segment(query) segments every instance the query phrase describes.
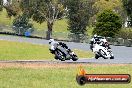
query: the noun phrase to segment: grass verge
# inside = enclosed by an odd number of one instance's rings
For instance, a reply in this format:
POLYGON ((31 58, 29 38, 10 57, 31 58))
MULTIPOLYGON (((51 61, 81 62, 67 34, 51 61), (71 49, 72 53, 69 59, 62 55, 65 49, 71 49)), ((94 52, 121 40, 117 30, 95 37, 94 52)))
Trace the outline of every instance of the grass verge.
MULTIPOLYGON (((53 60, 54 56, 55 55, 52 55, 49 51, 49 46, 47 45, 38 45, 27 43, 23 43, 15 42, 0 40, 0 51, 1 55, 0 56, 0 60, 53 60)), ((74 50, 79 57, 80 58, 89 58, 93 57, 93 53, 89 51, 75 50, 74 50)))
MULTIPOLYGON (((127 84, 88 84, 83 86, 79 86, 76 82, 75 78, 77 73, 77 68, 80 66, 76 64, 74 67, 67 67, 69 64, 66 65, 65 68, 58 64, 59 67, 55 66, 51 68, 48 67, 44 68, 41 67, 37 68, 32 68, 14 67, 8 67, 10 68, 4 67, 0 68, 0 88, 132 88, 132 84, 131 83, 127 84)), ((132 65, 113 65, 109 64, 105 65, 95 64, 83 64, 84 68, 87 72, 89 74, 128 74, 132 75, 132 65)), ((50 64, 49 65, 50 67, 50 64)))

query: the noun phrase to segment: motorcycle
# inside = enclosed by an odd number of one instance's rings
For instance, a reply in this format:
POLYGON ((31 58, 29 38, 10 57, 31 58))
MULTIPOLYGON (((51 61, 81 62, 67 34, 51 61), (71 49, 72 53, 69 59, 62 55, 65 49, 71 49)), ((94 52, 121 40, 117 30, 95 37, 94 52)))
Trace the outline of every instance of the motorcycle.
POLYGON ((60 60, 63 61, 72 59, 73 61, 77 61, 78 59, 77 55, 72 51, 69 49, 67 49, 63 47, 58 45, 56 48, 55 52, 54 55, 55 53, 55 58, 56 60, 60 60))
POLYGON ((99 59, 97 58, 101 57, 105 59, 109 59, 107 58, 114 59, 114 56, 111 50, 110 50, 106 47, 100 45, 96 43, 93 48, 94 49, 92 49, 95 54, 95 59, 99 59))

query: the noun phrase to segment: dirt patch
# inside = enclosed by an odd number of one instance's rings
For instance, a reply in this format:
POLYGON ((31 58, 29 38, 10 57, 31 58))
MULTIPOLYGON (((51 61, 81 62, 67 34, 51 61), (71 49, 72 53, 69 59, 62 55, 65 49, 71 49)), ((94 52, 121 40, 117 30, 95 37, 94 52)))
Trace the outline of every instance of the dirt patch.
POLYGON ((64 68, 75 67, 84 66, 82 67, 87 66, 91 67, 106 66, 124 66, 129 64, 80 64, 66 63, 0 63, 0 68, 13 68, 11 67, 18 68, 64 68))

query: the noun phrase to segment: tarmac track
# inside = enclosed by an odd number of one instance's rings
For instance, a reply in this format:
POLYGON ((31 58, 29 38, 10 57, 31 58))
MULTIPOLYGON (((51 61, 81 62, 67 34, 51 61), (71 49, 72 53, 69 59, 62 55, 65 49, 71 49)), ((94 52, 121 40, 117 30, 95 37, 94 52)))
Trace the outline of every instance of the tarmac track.
MULTIPOLYGON (((0 61, 0 63, 37 63, 35 62, 40 63, 96 63, 103 64, 101 63, 106 64, 132 64, 132 47, 118 46, 111 46, 113 53, 115 57, 115 59, 104 59, 100 58, 97 60, 94 58, 89 58, 91 59, 86 58, 82 58, 75 62, 70 60, 71 61, 62 61, 64 62, 52 60, 52 61, 41 60, 37 61, 33 60, 29 61, 30 60, 20 61, 21 60, 17 61, 0 61)), ((48 46, 48 40, 41 39, 29 38, 22 37, 10 36, 0 35, 0 40, 16 41, 19 42, 26 42, 34 44, 38 44, 42 45, 43 44, 47 44, 48 46)), ((68 42, 64 42, 72 49, 78 49, 85 50, 89 50, 89 44, 83 43, 78 43, 68 42)))

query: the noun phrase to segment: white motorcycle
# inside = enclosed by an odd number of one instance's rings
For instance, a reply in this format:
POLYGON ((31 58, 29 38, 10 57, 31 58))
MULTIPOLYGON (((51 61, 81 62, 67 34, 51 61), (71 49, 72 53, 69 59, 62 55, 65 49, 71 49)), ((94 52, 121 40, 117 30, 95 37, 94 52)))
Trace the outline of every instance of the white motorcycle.
POLYGON ((108 48, 104 47, 99 44, 95 43, 97 44, 94 44, 93 49, 92 49, 95 54, 95 59, 99 59, 97 58, 101 57, 105 59, 109 59, 107 58, 114 59, 114 56, 111 50, 108 50, 108 48))

